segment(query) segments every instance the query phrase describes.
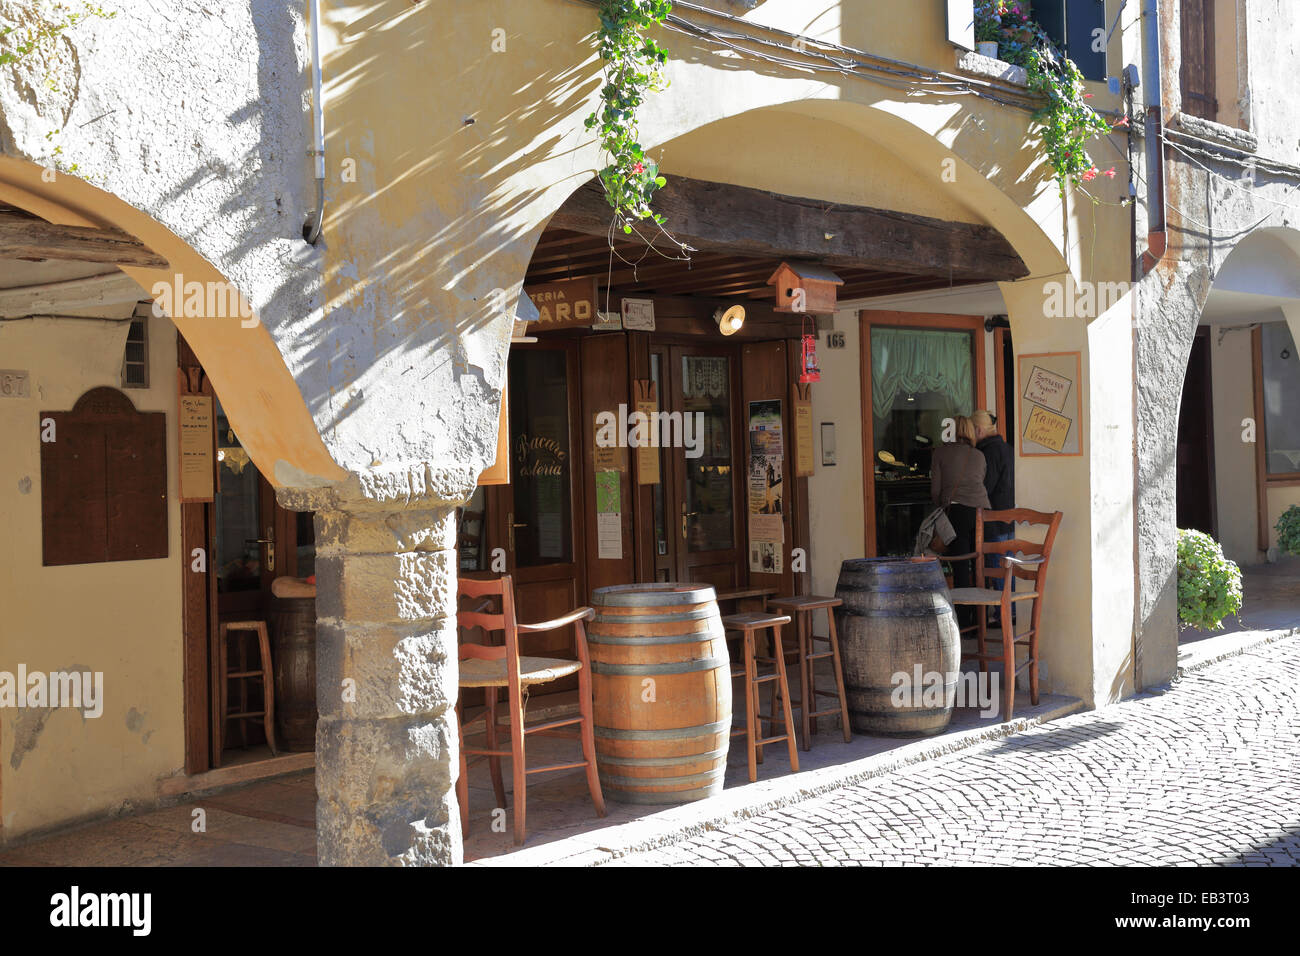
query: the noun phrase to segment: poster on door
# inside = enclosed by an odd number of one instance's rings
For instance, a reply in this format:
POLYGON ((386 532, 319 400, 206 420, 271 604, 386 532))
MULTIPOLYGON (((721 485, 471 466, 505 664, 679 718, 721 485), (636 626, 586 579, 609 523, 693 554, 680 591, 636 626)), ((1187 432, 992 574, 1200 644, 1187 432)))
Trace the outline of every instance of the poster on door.
POLYGON ((752 455, 750 459, 749 482, 749 514, 754 515, 783 515, 783 458, 779 456, 761 455, 752 455))

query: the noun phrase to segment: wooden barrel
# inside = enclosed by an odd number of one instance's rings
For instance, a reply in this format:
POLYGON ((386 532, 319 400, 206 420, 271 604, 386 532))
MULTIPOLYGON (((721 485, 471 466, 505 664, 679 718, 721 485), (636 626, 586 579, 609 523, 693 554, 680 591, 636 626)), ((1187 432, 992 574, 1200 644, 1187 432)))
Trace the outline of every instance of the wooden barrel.
POLYGON ((938 561, 933 558, 846 559, 842 564, 835 595, 844 602, 835 612, 852 730, 874 735, 911 737, 933 735, 947 728, 954 708, 960 665, 960 638, 958 625, 938 561), (906 682, 900 684, 899 675, 906 675, 906 682))
POLYGON ((278 748, 293 752, 315 750, 317 717, 316 694, 316 622, 315 599, 311 597, 280 598, 275 596, 272 600, 272 622, 276 731, 278 748))
POLYGON ((592 661, 593 709, 598 771, 603 791, 611 800, 640 804, 679 804, 713 796, 723 789, 732 715, 730 664, 714 589, 710 586, 666 583, 598 588, 593 593, 594 616, 586 628, 592 661))

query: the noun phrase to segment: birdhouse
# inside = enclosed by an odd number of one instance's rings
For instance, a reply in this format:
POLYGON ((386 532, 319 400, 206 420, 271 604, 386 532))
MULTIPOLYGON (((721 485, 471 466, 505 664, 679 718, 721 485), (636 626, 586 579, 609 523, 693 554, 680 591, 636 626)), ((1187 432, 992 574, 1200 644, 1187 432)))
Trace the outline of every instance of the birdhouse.
POLYGON ((775 286, 775 311, 789 313, 812 313, 831 314, 836 311, 837 287, 843 284, 843 280, 825 267, 812 263, 794 262, 783 262, 766 284, 775 286))

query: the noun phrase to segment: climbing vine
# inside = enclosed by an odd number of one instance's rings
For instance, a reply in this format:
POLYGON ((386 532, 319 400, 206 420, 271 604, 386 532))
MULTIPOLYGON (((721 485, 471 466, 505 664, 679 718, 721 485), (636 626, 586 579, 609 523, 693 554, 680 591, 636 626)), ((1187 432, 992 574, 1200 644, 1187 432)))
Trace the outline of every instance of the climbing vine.
MULTIPOLYGON (((1099 176, 1115 177, 1114 166, 1103 172, 1093 162, 1086 149, 1087 140, 1110 133, 1113 127, 1085 102, 1093 95, 1086 92, 1081 74, 1074 62, 1060 52, 1036 21, 1031 18, 1027 4, 1021 0, 982 0, 976 7, 976 38, 997 41, 999 60, 1026 68, 1029 89, 1045 99, 1044 105, 1033 114, 1033 120, 1040 130, 1043 152, 1057 179, 1060 195, 1064 197, 1066 186, 1090 181, 1099 176)), ((1128 126, 1128 120, 1125 116, 1113 128, 1128 126)))
POLYGON ((639 142, 637 112, 648 92, 661 91, 668 86, 663 70, 668 53, 644 32, 663 21, 671 10, 671 0, 601 0, 598 6, 600 25, 596 35, 599 52, 605 63, 601 106, 586 119, 586 129, 598 129, 601 147, 608 164, 598 173, 608 200, 625 233, 632 233, 632 220, 650 219, 660 224, 665 220, 651 209, 652 195, 667 182, 639 142))

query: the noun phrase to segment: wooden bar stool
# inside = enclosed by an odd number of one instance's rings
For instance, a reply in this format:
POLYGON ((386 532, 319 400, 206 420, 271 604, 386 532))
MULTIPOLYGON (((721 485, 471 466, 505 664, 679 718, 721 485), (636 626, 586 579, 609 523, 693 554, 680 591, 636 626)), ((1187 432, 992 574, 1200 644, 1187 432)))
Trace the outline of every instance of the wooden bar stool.
POLYGON ((800 683, 801 748, 809 751, 817 717, 840 714, 845 742, 850 742, 852 736, 848 712, 844 681, 833 609, 843 604, 840 598, 812 595, 773 598, 768 603, 774 611, 792 613, 795 619, 800 683), (836 691, 819 690, 816 686, 816 661, 828 658, 832 659, 836 691), (828 636, 814 635, 812 627, 813 612, 825 609, 828 622, 828 636), (838 707, 816 710, 819 696, 838 699, 838 707), (818 651, 817 641, 826 641, 830 649, 818 651))
POLYGON ((793 719, 790 704, 784 652, 781 640, 781 626, 791 622, 790 616, 756 613, 742 613, 723 617, 722 622, 726 631, 739 631, 743 642, 743 664, 732 668, 732 678, 743 677, 745 682, 745 727, 733 729, 731 736, 746 735, 749 782, 757 781, 757 763, 762 762, 762 752, 764 745, 787 741, 792 772, 799 771, 793 719), (755 632, 770 628, 772 632, 773 657, 760 657, 755 654, 755 632), (773 682, 772 713, 762 715, 759 711, 761 684, 773 682), (783 720, 785 731, 783 735, 763 737, 759 717, 771 724, 783 720), (774 664, 773 673, 758 674, 758 664, 774 664), (775 713, 779 698, 783 711, 783 718, 775 713))
POLYGON ((225 728, 227 721, 261 719, 268 745, 273 755, 278 755, 274 731, 274 707, 273 672, 269 638, 266 623, 262 621, 233 621, 220 623, 216 648, 217 662, 212 678, 215 715, 212 730, 212 767, 220 767, 225 743, 225 728), (250 669, 245 655, 241 652, 239 670, 229 671, 229 635, 239 632, 254 632, 257 636, 260 661, 260 669, 250 669), (248 710, 246 681, 260 679, 262 683, 263 710, 248 710), (232 679, 239 681, 241 707, 233 713, 229 708, 229 683, 232 679))

